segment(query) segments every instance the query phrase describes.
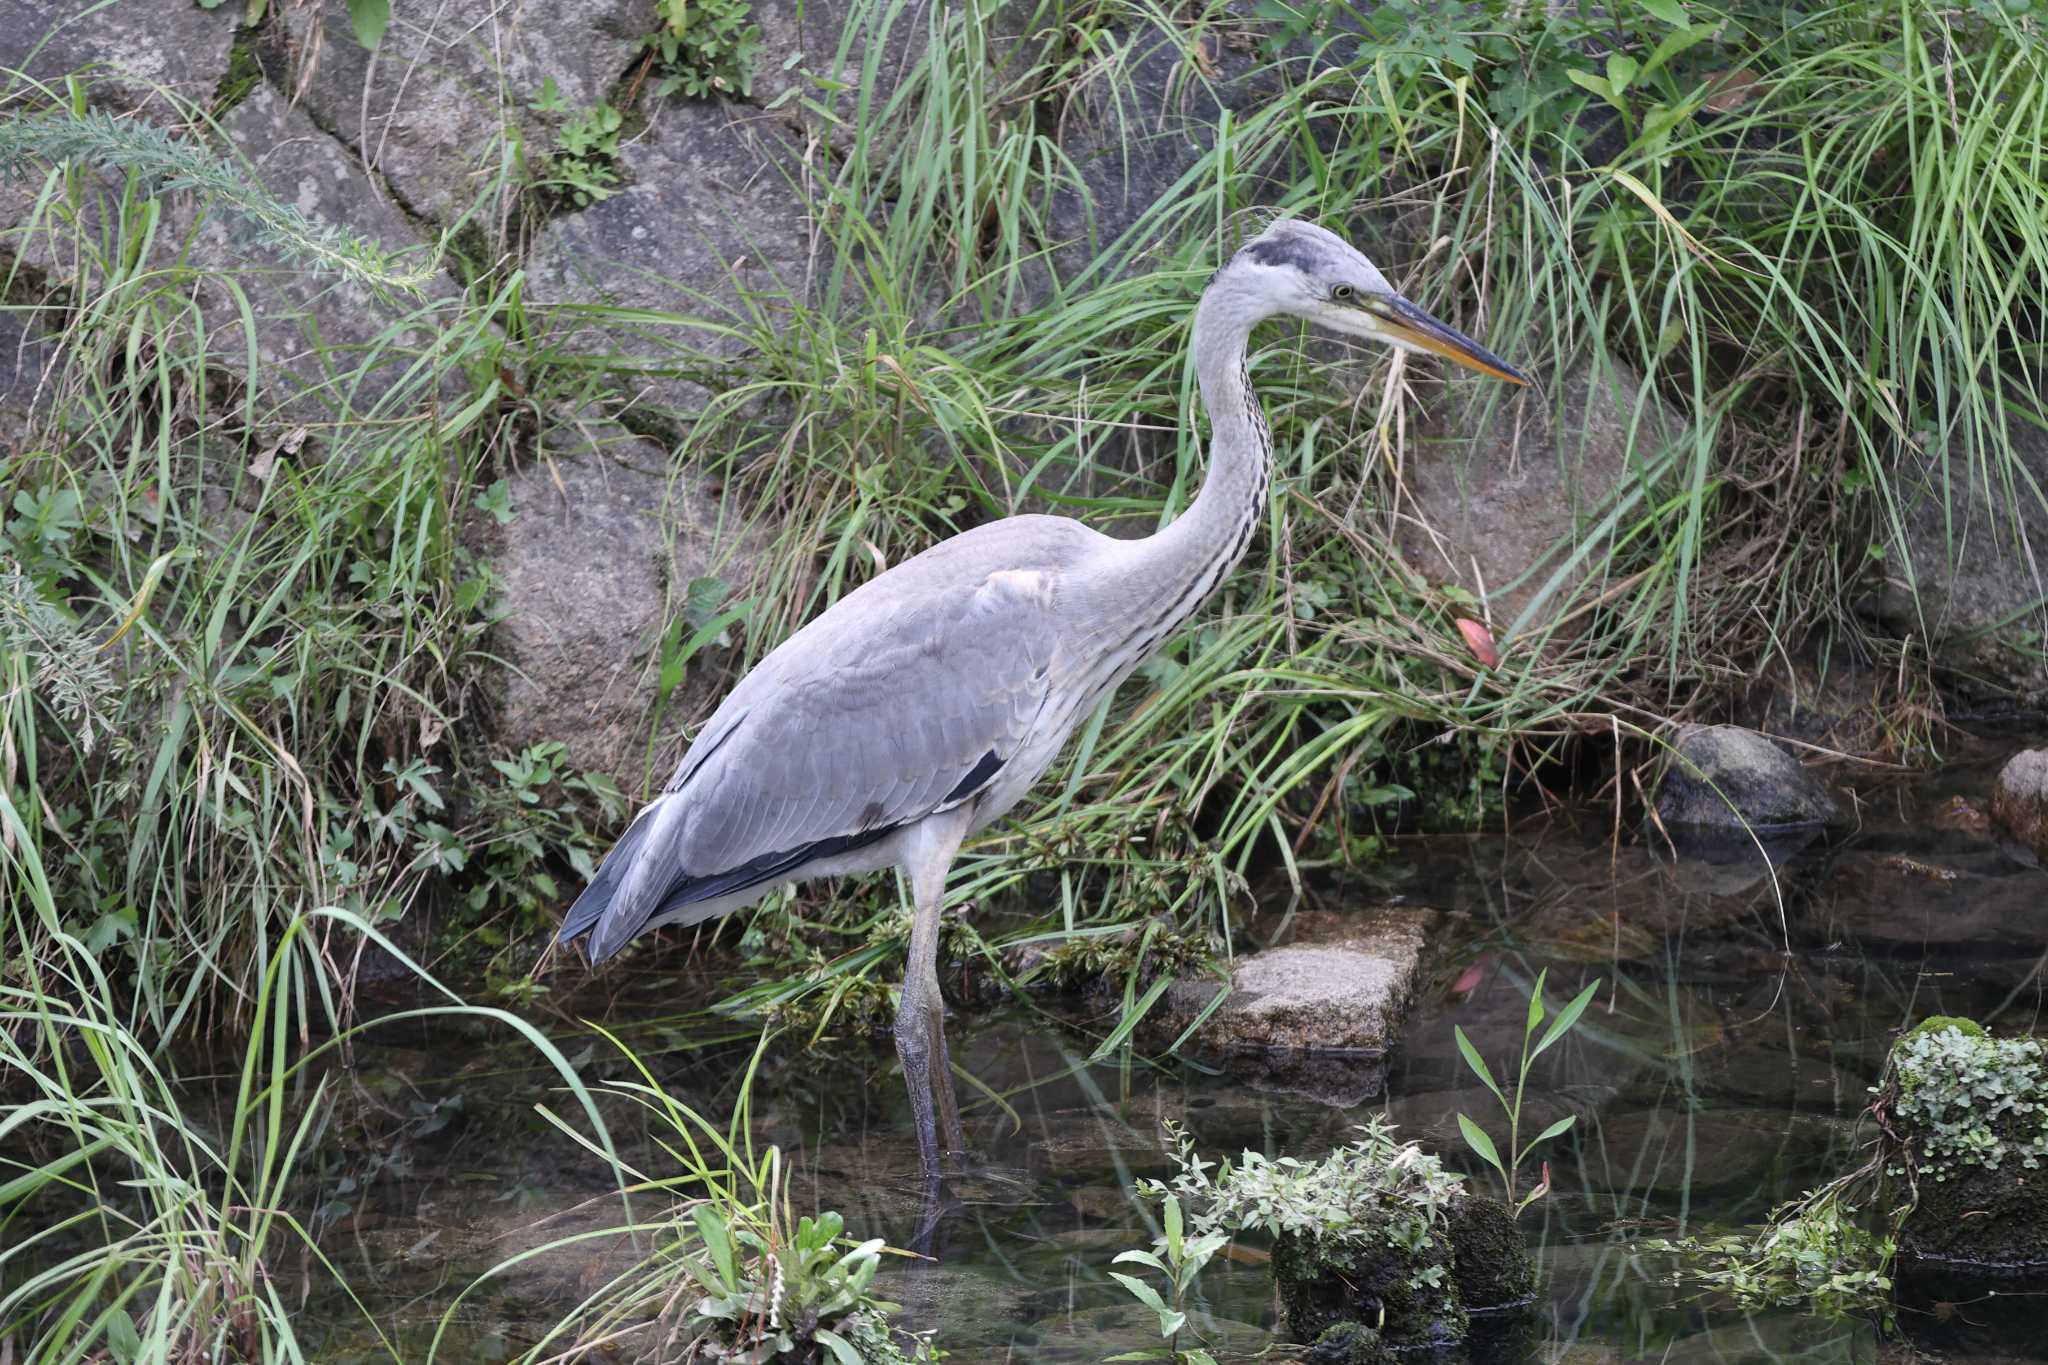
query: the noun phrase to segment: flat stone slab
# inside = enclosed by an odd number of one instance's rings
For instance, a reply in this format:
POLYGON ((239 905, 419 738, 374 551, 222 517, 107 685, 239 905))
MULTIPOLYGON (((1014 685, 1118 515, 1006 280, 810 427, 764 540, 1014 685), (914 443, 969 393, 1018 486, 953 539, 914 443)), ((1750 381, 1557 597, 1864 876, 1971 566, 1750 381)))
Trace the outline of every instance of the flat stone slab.
MULTIPOLYGON (((1221 1056, 1230 1067, 1267 1088, 1342 1105, 1360 1103, 1384 1089, 1386 1051, 1399 1035, 1435 912, 1411 907, 1375 906, 1352 911, 1309 911, 1293 916, 1280 941, 1236 959, 1231 968, 1231 994, 1205 1022, 1191 1043, 1198 1051, 1221 1056)), ((1208 1006, 1223 987, 1206 977, 1177 982, 1166 994, 1164 1013, 1175 1035, 1208 1006)))

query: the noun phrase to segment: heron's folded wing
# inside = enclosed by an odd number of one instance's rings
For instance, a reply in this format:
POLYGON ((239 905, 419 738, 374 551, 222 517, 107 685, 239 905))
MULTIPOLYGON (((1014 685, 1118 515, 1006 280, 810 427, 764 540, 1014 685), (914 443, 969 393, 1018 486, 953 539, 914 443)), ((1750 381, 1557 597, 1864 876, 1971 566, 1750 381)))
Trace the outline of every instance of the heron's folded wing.
POLYGON ((974 796, 997 778, 1033 732, 1047 698, 1057 634, 1052 575, 1025 569, 986 574, 978 583, 904 595, 883 605, 846 599, 769 657, 733 692, 679 769, 669 791, 689 806, 676 860, 691 878, 772 877, 814 857, 862 844, 974 796))

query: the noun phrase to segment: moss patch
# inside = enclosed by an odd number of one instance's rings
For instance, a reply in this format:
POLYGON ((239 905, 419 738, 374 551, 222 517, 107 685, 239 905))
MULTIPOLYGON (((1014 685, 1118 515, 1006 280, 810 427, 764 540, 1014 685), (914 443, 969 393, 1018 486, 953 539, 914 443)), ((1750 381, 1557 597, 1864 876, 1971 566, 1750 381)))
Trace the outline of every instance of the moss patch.
POLYGON ((1512 1211, 1498 1200, 1472 1195, 1451 1212, 1450 1239, 1454 1251, 1453 1273, 1458 1295, 1467 1309, 1484 1310, 1524 1303, 1533 1296, 1536 1286, 1535 1262, 1526 1249, 1522 1233, 1512 1211))
POLYGON ((1283 1235, 1275 1244, 1273 1262, 1288 1334, 1299 1340, 1315 1340, 1341 1324, 1372 1323, 1387 1341, 1410 1345, 1456 1341, 1464 1336, 1468 1322, 1451 1274, 1452 1251, 1441 1231, 1433 1229, 1416 1245, 1338 1243, 1295 1234, 1283 1235))

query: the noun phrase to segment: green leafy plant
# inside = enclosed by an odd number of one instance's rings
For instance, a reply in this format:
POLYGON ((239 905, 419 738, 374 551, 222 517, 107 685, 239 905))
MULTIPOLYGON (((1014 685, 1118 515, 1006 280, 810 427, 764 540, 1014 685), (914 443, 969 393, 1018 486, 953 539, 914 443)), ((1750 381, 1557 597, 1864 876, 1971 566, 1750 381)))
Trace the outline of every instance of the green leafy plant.
POLYGON ((1864 1227, 1858 1207, 1846 1202, 1847 1185, 1840 1181, 1775 1210, 1767 1225, 1757 1233, 1705 1239, 1654 1240, 1644 1244, 1646 1250, 1679 1256, 1678 1281, 1727 1296, 1745 1309, 1807 1306, 1816 1313, 1839 1317, 1874 1312, 1890 1317, 1890 1267, 1897 1248, 1895 1231, 1873 1232, 1864 1227))
POLYGON ((686 1262, 704 1293, 692 1310, 706 1320, 719 1323, 736 1339, 754 1338, 741 1350, 724 1352, 719 1358, 742 1363, 798 1357, 808 1343, 823 1346, 838 1365, 865 1365, 883 1358, 874 1352, 888 1340, 879 1315, 895 1310, 867 1294, 885 1244, 879 1237, 850 1247, 842 1245, 843 1219, 836 1211, 800 1218, 794 1231, 779 1244, 753 1219, 734 1226, 718 1208, 706 1202, 692 1211, 706 1254, 686 1262))
MULTIPOLYGON (((555 132, 555 148, 546 160, 548 176, 541 186, 563 201, 581 208, 611 197, 620 182, 616 163, 624 115, 608 103, 568 113, 555 132)), ((547 79, 534 106, 537 110, 559 111, 564 109, 551 77, 547 79)))
POLYGON ((760 43, 759 27, 750 22, 751 7, 747 0, 657 0, 656 9, 661 24, 646 42, 662 75, 654 88, 661 97, 678 91, 694 99, 714 94, 751 95, 753 57, 760 43))
POLYGON ((1524 1145, 1519 1138, 1527 1080, 1532 1063, 1571 1030, 1599 990, 1599 982, 1590 984, 1556 1014, 1538 1040, 1537 1031, 1548 1016, 1543 994, 1547 971, 1540 971, 1530 995, 1521 1053, 1511 1100, 1461 1026, 1454 1026, 1455 1042, 1467 1066, 1499 1101, 1509 1125, 1508 1159, 1504 1160, 1490 1135, 1465 1113, 1456 1115, 1460 1131, 1469 1147, 1500 1176, 1507 1201, 1518 1214, 1549 1191, 1548 1170, 1536 1186, 1517 1198, 1519 1168, 1539 1145, 1570 1130, 1576 1116, 1569 1115, 1552 1123, 1524 1145))
POLYGON ((1114 1257, 1114 1264, 1138 1264, 1156 1271, 1166 1280, 1167 1292, 1164 1296, 1142 1279, 1113 1270, 1109 1274, 1157 1316, 1161 1335, 1169 1340, 1164 1352, 1150 1351, 1127 1353, 1107 1358, 1118 1362, 1164 1357, 1197 1365, 1216 1365, 1209 1352, 1199 1349, 1181 1351, 1178 1336, 1188 1321, 1187 1301, 1208 1261, 1229 1241, 1229 1234, 1217 1230, 1188 1238, 1185 1233, 1182 1209, 1176 1196, 1166 1195, 1162 1207, 1163 1232, 1152 1251, 1129 1249, 1114 1257))
MULTIPOLYGON (((1896 1082, 1890 1109, 1913 1136, 1909 1157, 1916 1177, 1945 1183, 1973 1166, 1996 1172, 2010 1161, 2027 1171, 2037 1171, 2048 1157, 2048 1049, 2033 1038, 1992 1038, 1971 1021, 1932 1019, 1899 1040, 1890 1059, 1896 1082)), ((1906 1174, 1903 1161, 1893 1162, 1889 1174, 1906 1174)))
POLYGON ((1237 1162, 1212 1163, 1200 1158, 1186 1129, 1168 1124, 1180 1172, 1168 1182, 1140 1181, 1135 1188, 1146 1197, 1182 1201, 1198 1238, 1255 1231, 1271 1236, 1294 1236, 1322 1244, 1385 1244, 1406 1252, 1424 1248, 1433 1231, 1446 1226, 1450 1209, 1464 1193, 1464 1181, 1416 1144, 1398 1141, 1383 1116, 1376 1115, 1360 1129, 1362 1136, 1317 1162, 1245 1151, 1237 1162))

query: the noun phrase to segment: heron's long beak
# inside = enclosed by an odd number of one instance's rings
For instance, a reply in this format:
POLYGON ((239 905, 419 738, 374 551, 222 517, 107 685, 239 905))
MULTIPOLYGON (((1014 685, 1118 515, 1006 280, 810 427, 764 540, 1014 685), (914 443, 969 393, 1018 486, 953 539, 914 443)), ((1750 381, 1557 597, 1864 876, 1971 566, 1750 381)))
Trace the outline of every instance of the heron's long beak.
POLYGON ((1435 318, 1408 300, 1393 293, 1368 296, 1363 304, 1378 320, 1382 333, 1395 341, 1442 356, 1464 366, 1518 385, 1529 385, 1530 378, 1461 332, 1435 318))

